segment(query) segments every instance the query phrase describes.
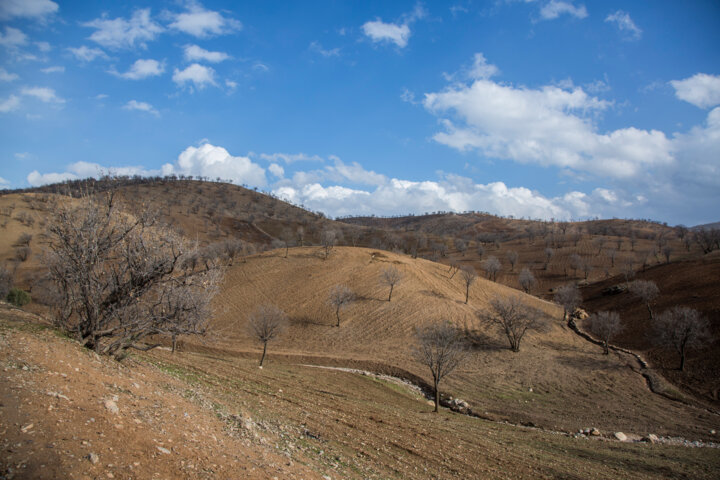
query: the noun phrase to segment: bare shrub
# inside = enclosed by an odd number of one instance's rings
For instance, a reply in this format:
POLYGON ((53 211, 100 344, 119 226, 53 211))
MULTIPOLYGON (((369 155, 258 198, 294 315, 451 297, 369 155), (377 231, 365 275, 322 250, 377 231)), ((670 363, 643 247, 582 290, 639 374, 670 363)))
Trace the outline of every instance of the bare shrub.
POLYGON ((461 276, 466 288, 466 292, 465 303, 466 305, 468 303, 469 293, 469 289, 472 284, 477 280, 477 273, 473 267, 469 265, 466 265, 460 268, 461 276))
POLYGON ((529 293, 530 290, 534 287, 537 282, 533 274, 529 268, 524 267, 521 271, 518 277, 519 284, 525 293, 529 293))
POLYGON ((15 244, 15 245, 20 246, 29 246, 29 244, 33 237, 32 235, 26 232, 21 234, 15 244))
POLYGON ((607 311, 601 311, 588 317, 586 324, 588 330, 597 336, 603 343, 604 354, 609 355, 609 343, 615 335, 617 335, 622 329, 622 327, 619 314, 617 312, 607 311))
POLYGON ((337 232, 334 230, 327 229, 322 232, 321 237, 321 242, 324 253, 324 259, 327 259, 332 249, 335 245, 337 241, 337 232))
POLYGON ((187 268, 186 258, 196 254, 195 250, 170 230, 155 225, 153 213, 147 209, 134 217, 120 210, 111 193, 96 199, 85 194, 79 207, 59 206, 48 224, 49 253, 46 259, 51 278, 59 293, 55 307, 55 323, 75 337, 87 347, 120 360, 126 356, 129 349, 148 350, 159 345, 140 343, 150 335, 203 334, 210 314, 210 302, 223 273, 214 261, 205 261, 205 268, 187 268))
POLYGON ((340 310, 345 308, 355 300, 355 295, 346 285, 336 285, 330 290, 328 301, 331 306, 335 308, 337 322, 335 326, 340 327, 340 310))
POLYGON ((563 307, 564 311, 564 321, 568 321, 570 316, 581 303, 582 302, 582 298, 578 289, 575 284, 570 283, 562 286, 557 289, 554 296, 554 301, 563 307))
POLYGON ((656 282, 645 280, 636 280, 629 283, 628 287, 631 294, 637 297, 645 304, 650 316, 650 320, 653 320, 652 302, 659 296, 659 289, 655 283, 656 282))
POLYGON ((4 265, 0 267, 0 299, 5 299, 7 295, 13 286, 13 275, 4 265))
POLYGON ((483 263, 483 268, 487 274, 489 279, 496 280, 497 273, 501 268, 501 264, 497 257, 490 255, 483 263))
POLYGON ((488 323, 497 327, 506 337, 509 343, 510 349, 514 352, 519 352, 521 342, 526 333, 531 330, 535 330, 541 328, 541 313, 525 305, 519 297, 515 296, 505 297, 507 298, 497 297, 493 298, 490 302, 490 312, 477 312, 478 318, 488 323))
POLYGON ((467 354, 467 349, 462 339, 455 328, 445 321, 427 325, 418 330, 416 336, 415 358, 430 369, 433 378, 434 394, 434 412, 439 412, 440 395, 439 386, 442 380, 456 369, 463 361, 467 354))
POLYGON ((549 265, 550 261, 554 255, 554 251, 553 249, 548 247, 549 248, 545 248, 544 252, 545 256, 544 270, 547 270, 549 265))
POLYGON ((514 269, 519 257, 518 253, 515 251, 508 251, 507 256, 508 260, 511 265, 511 271, 515 272, 514 271, 514 269))
POLYGON ((395 285, 401 281, 402 275, 398 269, 393 266, 389 266, 381 271, 381 280, 382 284, 390 287, 388 301, 390 303, 393 291, 395 285))
POLYGON ((687 349, 699 347, 706 343, 710 337, 708 331, 708 321, 702 317, 699 312, 691 308, 680 306, 676 306, 658 315, 654 328, 654 335, 656 340, 659 344, 676 350, 680 356, 680 361, 679 370, 683 371, 685 366, 687 349))
POLYGON ((23 262, 25 262, 29 257, 31 253, 31 251, 30 247, 26 246, 21 246, 16 248, 15 249, 15 257, 18 261, 23 262))
POLYGON ((259 365, 262 366, 266 355, 267 343, 275 339, 287 328, 288 318, 285 312, 275 305, 261 305, 249 316, 248 329, 251 336, 263 344, 263 350, 259 365))

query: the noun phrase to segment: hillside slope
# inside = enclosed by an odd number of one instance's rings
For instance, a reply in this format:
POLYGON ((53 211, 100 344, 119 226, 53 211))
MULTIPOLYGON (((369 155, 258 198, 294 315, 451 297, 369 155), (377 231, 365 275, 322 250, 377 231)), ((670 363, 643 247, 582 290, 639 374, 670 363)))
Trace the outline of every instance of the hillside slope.
POLYGON ((557 306, 483 279, 472 285, 469 304, 464 304, 464 288, 458 274, 453 277, 445 266, 425 260, 362 248, 335 248, 328 260, 323 260, 320 250, 315 247, 291 249, 288 258, 284 258, 284 250, 265 252, 229 269, 222 291, 216 299, 217 314, 213 322, 215 334, 208 345, 227 354, 246 354, 260 348, 246 333, 247 315, 261 304, 272 303, 285 310, 291 318, 290 328, 277 343, 270 346, 270 357, 290 362, 358 366, 373 364, 389 365, 429 381, 429 373, 413 359, 414 329, 430 321, 449 321, 465 331, 474 344, 470 359, 444 386, 445 391, 469 402, 474 410, 488 417, 535 424, 554 429, 572 431, 592 425, 608 430, 622 430, 640 433, 655 431, 707 439, 720 417, 650 393, 632 358, 623 354, 602 355, 601 349, 586 342, 561 323, 562 312, 557 306), (547 326, 545 332, 528 334, 519 353, 508 351, 505 339, 495 330, 476 321, 475 310, 484 309, 494 295, 522 295, 525 302, 546 314, 547 326), (334 312, 327 304, 328 291, 335 284, 347 284, 358 296, 358 300, 341 313, 342 325, 335 328, 334 312), (387 301, 388 289, 379 283, 380 271, 389 264, 398 267, 404 278, 394 291, 392 302, 387 301))

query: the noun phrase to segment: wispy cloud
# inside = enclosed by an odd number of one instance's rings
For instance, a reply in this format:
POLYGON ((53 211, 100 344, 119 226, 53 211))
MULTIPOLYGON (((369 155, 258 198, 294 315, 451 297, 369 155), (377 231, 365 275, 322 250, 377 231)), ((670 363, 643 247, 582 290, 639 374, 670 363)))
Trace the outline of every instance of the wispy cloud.
POLYGON ((127 104, 125 104, 122 108, 126 110, 131 110, 144 112, 149 113, 155 116, 159 117, 160 113, 150 104, 146 102, 142 102, 134 100, 130 100, 127 104))
POLYGON ((625 34, 626 34, 627 38, 636 40, 642 38, 642 30, 638 27, 636 25, 628 13, 620 10, 606 16, 605 22, 614 23, 619 30, 625 34))

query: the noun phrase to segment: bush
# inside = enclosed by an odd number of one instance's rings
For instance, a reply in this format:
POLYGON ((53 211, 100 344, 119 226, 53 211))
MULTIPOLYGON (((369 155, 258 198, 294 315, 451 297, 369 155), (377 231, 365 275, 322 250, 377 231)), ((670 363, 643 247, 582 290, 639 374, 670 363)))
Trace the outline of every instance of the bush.
POLYGON ((8 294, 6 298, 8 302, 18 307, 21 307, 31 302, 30 294, 27 292, 18 288, 12 288, 8 294))

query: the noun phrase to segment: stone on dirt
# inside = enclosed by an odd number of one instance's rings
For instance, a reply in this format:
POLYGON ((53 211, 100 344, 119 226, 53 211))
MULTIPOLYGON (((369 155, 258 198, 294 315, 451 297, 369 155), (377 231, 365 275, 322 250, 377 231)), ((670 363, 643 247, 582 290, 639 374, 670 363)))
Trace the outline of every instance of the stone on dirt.
POLYGON ((114 414, 119 414, 119 409, 117 405, 114 400, 109 399, 104 400, 104 405, 107 410, 114 414))
POLYGON ((627 436, 622 432, 616 432, 615 431, 614 436, 617 440, 622 441, 622 442, 627 441, 627 436))

